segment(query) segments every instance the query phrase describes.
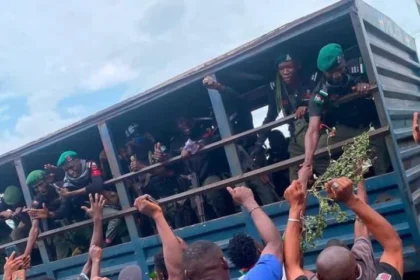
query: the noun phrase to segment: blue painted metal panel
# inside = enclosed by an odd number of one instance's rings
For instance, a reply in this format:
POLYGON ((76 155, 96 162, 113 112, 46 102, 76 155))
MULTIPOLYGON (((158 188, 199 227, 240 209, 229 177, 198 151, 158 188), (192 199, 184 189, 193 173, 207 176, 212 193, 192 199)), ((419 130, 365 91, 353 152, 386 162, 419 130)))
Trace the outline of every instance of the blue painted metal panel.
MULTIPOLYGON (((409 223, 408 224, 403 200, 399 194, 398 181, 398 174, 394 172, 366 180, 366 185, 370 202, 374 208, 386 217, 397 230, 403 240, 406 266, 408 271, 415 269, 416 257, 413 246, 413 238, 409 223), (384 195, 390 199, 389 201, 376 203, 377 199, 384 195)), ((131 242, 104 249, 103 272, 112 279, 116 279, 116 274, 123 266, 138 262, 139 258, 136 247, 143 249, 145 262, 142 267, 147 267, 152 271, 154 254, 161 250, 161 241, 156 235, 144 238, 138 239, 131 242)), ((205 239, 214 241, 225 251, 229 240, 235 233, 246 230, 246 221, 241 213, 176 230, 176 234, 190 243, 198 240, 205 239)), ((353 222, 350 218, 346 223, 336 224, 334 220, 329 219, 329 226, 325 231, 323 238, 316 243, 317 247, 305 253, 305 264, 307 268, 313 269, 317 255, 324 247, 328 239, 332 237, 341 239, 350 245, 353 241, 353 222)), ((74 276, 78 275, 87 259, 87 254, 82 255, 33 267, 28 273, 29 278, 38 276, 48 269, 53 269, 56 279, 74 279, 74 276)), ((287 202, 278 202, 264 207, 265 212, 273 219, 280 231, 284 232, 287 220, 289 207, 287 202)), ((308 213, 314 214, 319 210, 315 199, 308 199, 308 213)), ((375 253, 379 256, 381 248, 377 243, 373 241, 375 253)), ((231 267, 231 276, 238 278, 239 274, 236 268, 231 267)))
POLYGON ((420 226, 418 218, 419 214, 413 200, 413 194, 420 189, 420 169, 416 168, 420 165, 420 152, 419 145, 415 143, 410 134, 414 112, 420 111, 420 77, 419 73, 420 67, 416 51, 415 40, 399 27, 389 18, 361 1, 357 1, 357 14, 351 14, 356 34, 369 77, 370 81, 376 81, 379 91, 375 98, 375 102, 382 125, 390 125, 391 134, 386 139, 388 149, 394 169, 398 178, 399 194, 403 203, 406 215, 413 237, 413 241, 416 246, 420 247, 420 226))

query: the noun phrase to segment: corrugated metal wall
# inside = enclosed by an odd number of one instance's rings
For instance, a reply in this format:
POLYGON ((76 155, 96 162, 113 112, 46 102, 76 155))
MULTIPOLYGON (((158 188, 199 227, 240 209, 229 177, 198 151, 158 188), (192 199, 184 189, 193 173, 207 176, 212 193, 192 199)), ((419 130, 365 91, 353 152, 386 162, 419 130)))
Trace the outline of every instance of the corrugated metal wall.
POLYGON ((415 40, 399 27, 389 18, 364 3, 360 1, 357 6, 360 23, 360 30, 363 34, 363 39, 365 46, 364 60, 369 57, 370 67, 370 78, 375 78, 380 92, 377 98, 383 99, 377 103, 378 111, 382 121, 389 124, 392 134, 387 140, 391 155, 394 159, 394 170, 404 173, 400 178, 400 187, 401 197, 406 204, 407 219, 412 227, 413 234, 418 246, 419 240, 419 225, 418 221, 420 196, 420 145, 414 142, 412 135, 413 112, 420 112, 420 67, 416 50, 415 40))

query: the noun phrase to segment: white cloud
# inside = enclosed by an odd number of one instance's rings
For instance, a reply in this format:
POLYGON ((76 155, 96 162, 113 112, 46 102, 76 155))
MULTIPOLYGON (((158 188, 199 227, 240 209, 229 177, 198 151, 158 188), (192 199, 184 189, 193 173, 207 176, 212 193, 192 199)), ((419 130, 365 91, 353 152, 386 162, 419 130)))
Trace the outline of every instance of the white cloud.
POLYGON ((85 106, 81 105, 74 105, 76 106, 72 106, 68 107, 66 111, 71 115, 78 116, 85 116, 87 114, 88 110, 85 106))
MULTIPOLYGON (((15 97, 23 97, 25 104, 19 108, 11 108, 15 115, 18 110, 22 111, 13 129, 0 131, 1 153, 72 123, 88 112, 94 112, 99 109, 95 104, 83 104, 85 95, 123 83, 129 89, 120 95, 126 97, 140 92, 261 35, 283 24, 335 2, 335 0, 305 0, 297 1, 275 0, 258 1, 250 0, 225 1, 221 0, 209 1, 184 0, 174 1, 166 0, 88 1, 76 0, 63 3, 51 1, 10 1, 3 3, 0 12, 0 36, 8 40, 0 40, 0 102, 6 102, 15 97), (73 100, 74 104, 69 104, 64 117, 57 108, 63 101, 73 100)), ((395 1, 372 0, 368 2, 392 17, 405 29, 412 32, 420 28, 413 0, 401 0, 401 6, 414 8, 398 12, 395 8, 395 1)))
POLYGON ((98 70, 93 72, 82 84, 86 89, 90 90, 95 91, 107 88, 119 84, 130 81, 134 79, 138 76, 138 73, 128 65, 126 65, 119 63, 106 63, 105 65, 101 66, 98 70))

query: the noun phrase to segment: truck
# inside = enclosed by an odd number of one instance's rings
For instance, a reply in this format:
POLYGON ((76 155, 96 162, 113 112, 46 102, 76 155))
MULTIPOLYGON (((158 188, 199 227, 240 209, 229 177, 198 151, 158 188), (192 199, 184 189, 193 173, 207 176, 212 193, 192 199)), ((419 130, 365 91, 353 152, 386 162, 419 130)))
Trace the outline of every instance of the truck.
MULTIPOLYGON (((122 209, 117 213, 103 218, 124 217, 130 241, 103 249, 102 275, 116 280, 120 269, 133 263, 141 267, 146 280, 153 269, 153 257, 161 248, 160 239, 155 235, 142 237, 139 233, 131 198, 123 180, 152 171, 164 165, 174 163, 182 160, 179 156, 162 163, 153 164, 137 172, 122 173, 117 151, 119 136, 123 134, 123 130, 133 119, 146 128, 148 120, 153 119, 154 127, 148 129, 163 130, 178 111, 194 109, 200 111, 211 108, 221 136, 220 140, 202 148, 198 153, 205 153, 223 148, 230 168, 230 176, 221 181, 191 189, 159 200, 162 205, 196 196, 217 189, 239 184, 255 177, 286 169, 303 161, 303 155, 246 172, 242 171, 236 143, 241 139, 292 122, 294 116, 288 116, 245 132, 233 135, 220 93, 216 90, 208 90, 202 86, 202 79, 209 75, 222 82, 238 89, 254 110, 265 106, 269 89, 268 83, 273 75, 272 62, 277 53, 290 48, 303 50, 305 67, 315 67, 316 54, 322 46, 332 42, 338 43, 361 58, 370 83, 376 85, 372 94, 374 99, 381 126, 370 133, 370 137, 383 137, 391 160, 392 171, 367 178, 366 185, 370 205, 381 214, 394 226, 403 242, 405 273, 418 273, 420 269, 420 147, 412 137, 413 114, 420 111, 420 69, 415 40, 388 17, 360 0, 342 0, 330 6, 280 27, 233 50, 209 61, 135 96, 112 106, 61 130, 0 156, 0 173, 4 179, 2 187, 13 184, 21 187, 27 206, 31 205, 33 195, 24 180, 30 171, 41 168, 46 162, 55 162, 62 151, 72 149, 89 158, 96 158, 104 148, 113 178, 104 183, 116 186, 122 209)), ((43 228, 36 243, 40 260, 27 271, 27 279, 36 279, 46 276, 56 279, 74 279, 80 272, 87 259, 87 253, 60 260, 52 259, 49 249, 49 242, 53 236, 92 225, 91 219, 54 229, 43 228)), ((242 210, 232 215, 176 229, 175 233, 188 243, 204 239, 216 242, 225 251, 229 240, 237 232, 245 232, 258 240, 259 236, 249 214, 242 210)), ((304 252, 305 269, 315 270, 316 257, 330 238, 339 239, 350 246, 353 241, 353 219, 340 224, 331 218, 322 238, 318 240, 315 247, 304 252)), ((284 232, 288 216, 288 203, 281 201, 263 206, 264 211, 271 217, 280 231, 284 232)), ((318 206, 316 199, 308 198, 307 213, 316 213, 318 206)), ((26 243, 26 238, 0 245, 2 250, 26 243)), ((382 248, 377 242, 373 241, 375 257, 379 258, 382 248)), ((235 280, 239 275, 238 268, 231 267, 231 275, 235 280)), ((326 155, 328 151, 324 148, 316 151, 317 156, 326 155)), ((332 148, 337 150, 347 143, 342 142, 332 148)))

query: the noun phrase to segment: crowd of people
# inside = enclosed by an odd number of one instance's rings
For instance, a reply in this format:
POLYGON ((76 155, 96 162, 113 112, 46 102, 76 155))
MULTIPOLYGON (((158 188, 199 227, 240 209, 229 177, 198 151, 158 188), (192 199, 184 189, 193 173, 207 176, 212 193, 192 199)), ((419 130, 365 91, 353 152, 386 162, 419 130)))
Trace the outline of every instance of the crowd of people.
MULTIPOLYGON (((256 201, 251 189, 244 187, 226 188, 233 200, 248 211, 263 241, 264 245, 245 234, 238 234, 230 240, 227 254, 231 262, 244 274, 243 279, 274 279, 315 279, 332 280, 381 279, 402 279, 404 262, 401 239, 390 223, 366 203, 367 199, 366 190, 363 181, 359 182, 357 194, 354 193, 353 182, 346 177, 331 180, 326 186, 326 192, 330 199, 343 203, 356 215, 354 230, 354 244, 351 249, 338 240, 330 240, 324 250, 318 255, 316 263, 316 274, 303 268, 301 245, 302 221, 301 216, 305 209, 306 200, 305 189, 299 181, 294 180, 285 192, 285 197, 290 206, 288 222, 283 237, 275 225, 256 201), (377 265, 374 258, 370 234, 377 240, 384 250, 377 265)), ((230 280, 229 262, 225 259, 221 247, 210 241, 202 240, 189 244, 175 235, 164 215, 162 208, 147 194, 137 198, 134 203, 139 212, 151 218, 155 224, 162 243, 162 252, 155 255, 155 270, 153 277, 157 280, 216 280, 230 280)), ((97 194, 89 194, 90 206, 83 209, 94 221, 93 233, 90 244, 89 257, 78 279, 101 279, 100 266, 102 258, 102 247, 107 243, 103 241, 103 225, 102 216, 106 201, 105 196, 97 194)), ((23 255, 16 257, 14 251, 6 260, 3 279, 12 280, 12 276, 28 267, 30 261, 23 255)), ((141 267, 136 266, 128 266, 120 272, 119 279, 130 280, 142 279, 141 267)))
MULTIPOLYGON (((229 242, 228 253, 230 261, 244 273, 244 279, 281 279, 284 275, 289 279, 375 279, 376 275, 388 275, 395 278, 376 278, 381 279, 400 279, 402 274, 401 241, 389 223, 367 205, 365 194, 352 192, 352 182, 345 178, 337 178, 326 186, 329 198, 345 203, 357 216, 355 228, 355 244, 351 250, 335 241, 318 256, 316 274, 304 270, 299 238, 302 228, 300 216, 304 210, 306 192, 314 173, 320 175, 327 169, 330 158, 314 158, 315 150, 358 135, 379 123, 374 103, 369 96, 370 87, 360 58, 345 59, 341 45, 330 43, 320 50, 317 61, 318 72, 305 79, 299 58, 290 52, 279 56, 275 63, 278 70, 268 97, 268 112, 263 124, 274 121, 282 111, 285 116, 294 114, 295 119, 289 126, 290 138, 286 139, 280 131, 275 130, 241 139, 237 144, 243 172, 305 154, 305 159, 302 165, 249 180, 246 187, 213 190, 193 199, 186 199, 166 205, 162 208, 150 198, 158 199, 222 180, 231 175, 223 149, 207 153, 196 153, 203 147, 221 138, 212 118, 196 119, 184 116, 176 119, 177 133, 165 140, 156 139, 151 133, 142 131, 138 124, 131 124, 125 131, 126 146, 117 149, 123 173, 136 172, 156 163, 162 163, 179 154, 184 160, 163 166, 130 178, 124 181, 140 213, 137 219, 142 236, 159 233, 163 244, 163 252, 155 257, 156 279, 229 279, 229 265, 218 246, 210 241, 200 241, 188 245, 173 233, 172 229, 231 214, 237 210, 239 205, 248 210, 265 245, 245 234, 238 234, 229 242), (283 198, 290 202, 290 214, 284 240, 273 223, 259 206, 276 202, 283 198), (375 268, 369 234, 373 235, 385 249, 379 266, 375 268), (354 101, 337 106, 334 102, 351 93, 359 95, 354 101), (267 138, 271 149, 264 149, 267 138)), ((7 222, 13 222, 12 231, 3 231, 1 243, 28 237, 27 247, 15 247, 21 256, 9 255, 5 267, 5 275, 10 275, 11 268, 25 268, 30 262, 32 250, 42 226, 52 229, 83 220, 88 216, 94 219, 93 236, 90 242, 91 228, 86 227, 76 231, 55 235, 51 241, 56 260, 88 251, 90 257, 80 277, 87 279, 98 277, 102 248, 126 240, 128 234, 122 218, 111 219, 102 233, 102 213, 112 214, 122 210, 115 187, 104 183, 112 177, 106 153, 102 151, 97 162, 82 158, 74 151, 66 151, 60 155, 56 165, 46 164, 43 169, 30 171, 26 183, 34 192, 32 204, 27 209, 21 189, 15 186, 8 186, 0 198, 0 217, 6 222, 0 226, 7 228, 7 222)), ((221 95, 234 134, 254 128, 249 105, 240 94, 210 77, 203 79, 205 88, 217 90, 221 95)), ((373 171, 377 174, 386 172, 390 166, 383 139, 371 141, 377 153, 373 171)), ((141 274, 135 266, 125 273, 141 274)))

